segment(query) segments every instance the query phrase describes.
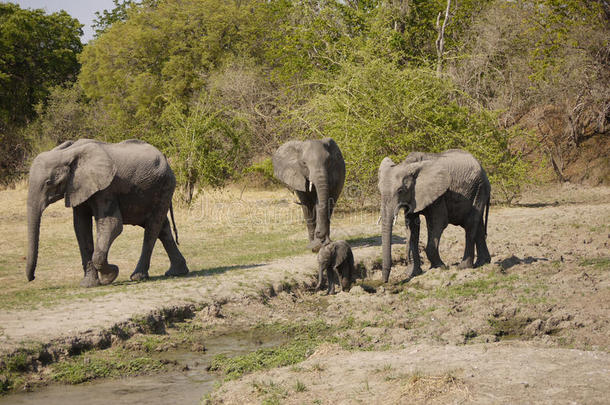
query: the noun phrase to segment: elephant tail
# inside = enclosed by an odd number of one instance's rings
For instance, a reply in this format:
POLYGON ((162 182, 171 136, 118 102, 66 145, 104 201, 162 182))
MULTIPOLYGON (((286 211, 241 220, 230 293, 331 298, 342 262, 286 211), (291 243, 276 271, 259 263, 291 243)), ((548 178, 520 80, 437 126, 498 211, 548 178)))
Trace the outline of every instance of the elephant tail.
POLYGON ((485 216, 484 225, 485 233, 485 237, 487 237, 487 231, 488 217, 490 206, 490 194, 487 199, 487 201, 485 209, 485 216))
POLYGON ((170 211, 170 215, 172 223, 175 236, 175 240, 177 245, 179 245, 178 234, 177 229, 175 223, 174 215, 173 210, 173 205, 171 201, 170 200, 170 205, 169 209, 170 211))

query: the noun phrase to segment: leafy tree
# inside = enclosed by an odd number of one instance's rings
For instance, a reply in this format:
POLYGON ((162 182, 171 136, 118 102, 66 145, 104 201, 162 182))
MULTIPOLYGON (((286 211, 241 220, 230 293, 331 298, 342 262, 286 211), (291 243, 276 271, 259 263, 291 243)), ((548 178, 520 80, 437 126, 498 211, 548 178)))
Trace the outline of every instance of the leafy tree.
POLYGON ((95 31, 94 38, 98 37, 109 29, 115 23, 127 20, 129 10, 138 3, 132 0, 113 0, 114 8, 110 10, 104 10, 100 12, 99 11, 95 12, 96 17, 93 22, 92 27, 95 31))
POLYGON ((35 10, 23 9, 13 3, 0 3, 0 119, 5 125, 10 122, 21 124, 35 115, 34 106, 48 96, 50 87, 75 79, 79 69, 77 55, 83 49, 80 40, 82 25, 63 11, 46 15, 42 9, 35 10))
POLYGON ((76 80, 79 69, 77 54, 83 49, 80 39, 82 25, 63 11, 46 15, 43 10, 22 9, 17 5, 10 3, 0 3, 0 183, 6 184, 18 175, 29 150, 29 144, 20 128, 35 116, 35 106, 46 99, 52 87, 67 82, 76 80))
POLYGON ((164 112, 162 119, 165 136, 155 142, 171 157, 172 166, 183 191, 183 196, 188 204, 192 201, 195 189, 206 185, 216 187, 222 186, 225 182, 235 171, 236 166, 243 166, 246 149, 245 144, 236 129, 240 127, 223 113, 209 97, 203 97, 187 110, 178 102, 170 102, 164 112))

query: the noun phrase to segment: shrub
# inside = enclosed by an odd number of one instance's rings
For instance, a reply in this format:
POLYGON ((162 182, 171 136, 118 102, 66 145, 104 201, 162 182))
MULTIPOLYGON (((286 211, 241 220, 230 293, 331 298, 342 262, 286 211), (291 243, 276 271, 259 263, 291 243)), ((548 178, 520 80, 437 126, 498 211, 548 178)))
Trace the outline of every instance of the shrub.
POLYGON ((361 186, 368 195, 376 195, 377 172, 380 162, 386 155, 398 162, 412 151, 440 152, 453 147, 467 150, 480 160, 487 171, 492 183, 510 192, 515 192, 525 178, 526 164, 520 159, 520 155, 510 151, 511 140, 519 133, 503 129, 497 124, 497 113, 473 107, 468 96, 457 90, 451 81, 437 76, 432 70, 420 68, 399 69, 393 64, 377 60, 372 60, 365 63, 347 64, 337 78, 326 82, 322 92, 303 108, 296 112, 297 118, 309 123, 309 131, 332 137, 337 141, 346 159, 347 172, 346 187, 361 186))

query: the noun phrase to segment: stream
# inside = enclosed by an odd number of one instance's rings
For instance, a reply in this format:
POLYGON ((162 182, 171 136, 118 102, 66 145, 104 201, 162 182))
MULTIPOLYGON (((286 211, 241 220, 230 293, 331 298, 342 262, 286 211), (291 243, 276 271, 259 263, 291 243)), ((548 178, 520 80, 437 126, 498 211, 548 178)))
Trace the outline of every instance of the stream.
POLYGON ((199 404, 203 396, 212 392, 215 382, 223 377, 206 370, 213 357, 219 354, 233 356, 247 353, 262 348, 276 345, 282 341, 281 337, 263 337, 244 333, 213 337, 205 341, 206 351, 202 353, 192 352, 178 352, 170 359, 188 367, 187 371, 176 371, 146 376, 102 380, 76 385, 55 384, 30 392, 0 397, 0 405, 17 405, 21 404, 36 405, 73 405, 132 404, 145 403, 149 405, 163 405, 172 403, 189 404, 199 404))

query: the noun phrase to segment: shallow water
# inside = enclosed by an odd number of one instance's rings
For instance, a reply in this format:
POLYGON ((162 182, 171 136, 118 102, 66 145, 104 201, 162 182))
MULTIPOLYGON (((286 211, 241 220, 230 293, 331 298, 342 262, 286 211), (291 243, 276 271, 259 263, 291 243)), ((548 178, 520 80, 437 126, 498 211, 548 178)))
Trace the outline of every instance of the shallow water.
POLYGON ((213 390, 214 383, 221 377, 206 370, 213 357, 219 354, 225 354, 232 356, 247 353, 262 347, 277 345, 282 339, 277 337, 263 337, 250 334, 238 334, 211 338, 205 342, 206 352, 202 353, 185 352, 175 354, 172 359, 177 361, 181 365, 187 365, 189 370, 181 372, 173 372, 154 375, 119 379, 104 380, 78 385, 61 385, 57 384, 42 388, 34 392, 12 395, 0 398, 0 405, 17 405, 21 404, 36 405, 78 405, 86 403, 87 405, 110 404, 135 404, 144 403, 150 405, 178 403, 183 404, 199 404, 202 397, 213 390))

